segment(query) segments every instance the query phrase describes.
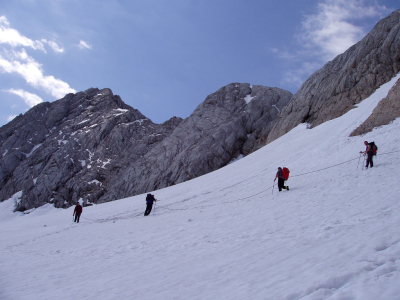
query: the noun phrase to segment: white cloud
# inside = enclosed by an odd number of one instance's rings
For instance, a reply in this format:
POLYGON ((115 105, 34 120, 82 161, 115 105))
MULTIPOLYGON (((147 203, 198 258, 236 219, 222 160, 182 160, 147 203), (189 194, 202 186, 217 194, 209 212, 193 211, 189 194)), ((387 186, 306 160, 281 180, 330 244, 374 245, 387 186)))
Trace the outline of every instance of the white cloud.
POLYGON ((300 86, 305 82, 304 78, 305 78, 309 77, 312 73, 320 67, 320 63, 305 62, 301 64, 303 65, 300 69, 290 70, 286 72, 284 78, 282 82, 291 85, 299 87, 300 86))
MULTIPOLYGON (((52 76, 45 76, 41 64, 37 62, 34 58, 28 55, 25 49, 26 47, 46 52, 45 46, 48 46, 57 53, 61 53, 65 50, 55 42, 42 39, 40 41, 27 38, 11 27, 5 16, 0 16, 0 44, 4 45, 0 49, 0 72, 7 73, 16 73, 25 79, 28 84, 47 93, 58 99, 63 97, 66 93, 77 92, 65 82, 52 76)), ((33 103, 37 104, 38 99, 25 93, 18 90, 9 90, 24 98, 28 105, 33 103)))
POLYGON ((61 80, 57 79, 52 76, 45 76, 42 69, 41 65, 31 57, 27 55, 26 51, 23 48, 21 52, 12 51, 4 52, 8 57, 3 57, 0 53, 0 71, 7 73, 16 73, 23 77, 29 85, 39 89, 43 90, 58 99, 64 96, 69 93, 75 93, 76 91, 70 87, 67 83, 61 80))
POLYGON ((42 39, 41 42, 42 42, 49 45, 52 49, 54 51, 58 53, 63 53, 64 51, 64 49, 60 47, 57 43, 53 41, 49 41, 45 39, 42 39))
POLYGON ((41 50, 45 52, 44 46, 42 42, 32 40, 22 35, 16 30, 12 28, 10 28, 10 25, 5 16, 0 16, 0 44, 7 44, 12 47, 24 46, 25 47, 30 47, 36 50, 41 50))
POLYGON ((280 58, 286 60, 291 60, 296 58, 296 54, 291 52, 274 48, 275 49, 271 49, 272 52, 280 58))
POLYGON ((381 17, 383 13, 387 13, 386 7, 378 5, 375 1, 355 0, 327 0, 318 4, 316 14, 306 16, 302 24, 303 33, 299 37, 304 46, 318 52, 324 60, 330 60, 345 51, 364 37, 367 33, 364 28, 354 24, 358 20, 362 20, 375 17, 381 17))
POLYGON ((8 26, 10 25, 6 17, 4 16, 0 16, 0 26, 8 26))
POLYGON ((11 89, 7 91, 7 92, 18 95, 19 96, 24 99, 25 103, 30 107, 32 107, 44 101, 41 98, 35 94, 30 93, 21 89, 11 89))
POLYGON ((295 51, 289 52, 276 49, 271 49, 279 58, 298 66, 286 72, 283 82, 298 87, 314 72, 324 64, 338 55, 346 51, 350 47, 362 39, 367 33, 367 29, 360 25, 364 22, 381 18, 390 12, 385 6, 381 6, 374 0, 325 0, 318 4, 314 14, 306 15, 302 23, 301 30, 297 38, 299 45, 295 51))
POLYGON ((7 118, 7 122, 9 122, 13 120, 17 115, 11 115, 7 118))
POLYGON ((14 48, 19 47, 29 47, 36 50, 40 50, 46 53, 45 44, 47 44, 54 51, 58 53, 64 52, 63 48, 59 47, 57 43, 53 41, 49 41, 45 39, 37 40, 33 40, 26 37, 20 34, 17 30, 10 27, 10 24, 5 16, 0 16, 0 44, 6 44, 14 48))
POLYGON ((80 40, 79 44, 77 46, 81 49, 92 49, 92 45, 91 47, 89 44, 82 40, 80 40))

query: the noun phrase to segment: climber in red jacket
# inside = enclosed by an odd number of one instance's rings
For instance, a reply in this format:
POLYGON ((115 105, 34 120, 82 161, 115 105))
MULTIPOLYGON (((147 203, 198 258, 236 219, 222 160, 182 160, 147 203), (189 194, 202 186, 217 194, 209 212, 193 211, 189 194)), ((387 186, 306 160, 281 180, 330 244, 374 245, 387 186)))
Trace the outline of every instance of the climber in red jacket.
POLYGON ((75 217, 74 222, 80 223, 79 222, 80 216, 82 212, 83 208, 80 204, 79 201, 78 201, 74 210, 74 213, 75 217))

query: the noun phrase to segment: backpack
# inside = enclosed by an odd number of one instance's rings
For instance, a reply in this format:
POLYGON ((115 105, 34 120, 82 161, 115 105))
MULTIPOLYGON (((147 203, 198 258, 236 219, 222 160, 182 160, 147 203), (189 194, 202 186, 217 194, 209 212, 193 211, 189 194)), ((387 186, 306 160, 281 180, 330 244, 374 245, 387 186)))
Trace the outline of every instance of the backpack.
POLYGON ((289 170, 288 168, 284 167, 282 170, 282 176, 284 180, 288 180, 290 171, 289 170))
POLYGON ((152 203, 153 203, 154 199, 153 195, 149 194, 147 194, 146 198, 146 202, 147 204, 152 203))
POLYGON ((378 148, 374 142, 372 142, 368 144, 371 146, 371 149, 373 153, 373 155, 376 155, 377 153, 378 148))

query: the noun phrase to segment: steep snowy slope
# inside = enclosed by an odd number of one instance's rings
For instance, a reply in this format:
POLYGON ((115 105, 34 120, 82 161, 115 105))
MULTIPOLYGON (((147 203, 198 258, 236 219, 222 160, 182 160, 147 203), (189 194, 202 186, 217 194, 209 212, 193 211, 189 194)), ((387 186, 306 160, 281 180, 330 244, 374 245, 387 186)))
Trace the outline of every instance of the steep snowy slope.
POLYGON ((144 218, 144 195, 84 208, 80 224, 72 223, 73 208, 67 210, 55 209, 49 205, 36 209, 27 215, 11 214, 14 198, 0 204, 0 239, 1 247, 0 276, 0 299, 24 300, 41 299, 251 299, 308 299, 357 299, 361 300, 400 299, 400 185, 400 118, 361 137, 349 137, 350 133, 365 120, 399 77, 397 76, 354 109, 342 116, 312 129, 303 124, 256 152, 219 170, 184 183, 155 192, 158 201, 154 213, 144 218), (373 169, 362 170, 363 159, 358 152, 364 149, 363 140, 375 141, 380 148, 373 169), (272 185, 277 166, 290 167, 289 191, 278 192, 272 185))

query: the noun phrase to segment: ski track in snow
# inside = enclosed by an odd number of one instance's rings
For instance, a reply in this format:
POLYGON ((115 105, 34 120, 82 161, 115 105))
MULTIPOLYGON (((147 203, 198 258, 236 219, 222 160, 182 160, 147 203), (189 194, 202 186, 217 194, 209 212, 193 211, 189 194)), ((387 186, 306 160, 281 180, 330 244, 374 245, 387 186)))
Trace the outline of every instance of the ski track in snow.
POLYGON ((318 299, 351 300, 399 299, 400 291, 400 188, 398 184, 400 161, 400 152, 400 118, 361 137, 348 137, 351 131, 364 121, 395 82, 395 78, 344 116, 310 129, 303 123, 284 136, 254 153, 219 170, 184 183, 154 192, 158 202, 150 216, 144 218, 145 196, 141 195, 104 204, 85 207, 79 225, 72 222, 73 207, 63 210, 46 205, 26 215, 12 212, 14 203, 12 199, 0 203, 0 252, 0 299, 15 300, 54 299, 227 299, 314 300, 318 299), (363 157, 359 160, 359 151, 364 150, 363 140, 375 141, 379 148, 373 169, 362 170, 363 157), (273 181, 278 166, 290 168, 289 191, 278 192, 273 181), (321 171, 314 172, 346 161, 350 162, 321 171))

